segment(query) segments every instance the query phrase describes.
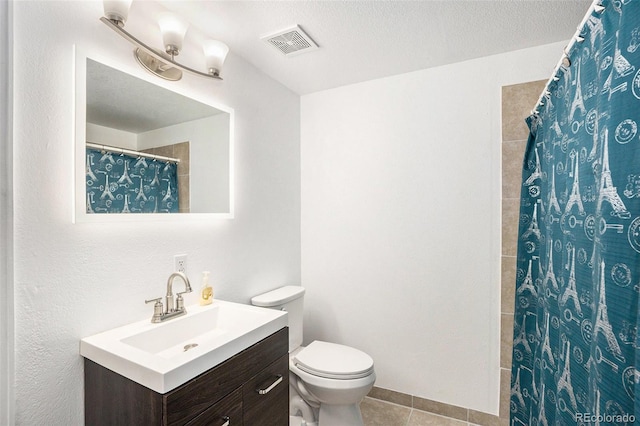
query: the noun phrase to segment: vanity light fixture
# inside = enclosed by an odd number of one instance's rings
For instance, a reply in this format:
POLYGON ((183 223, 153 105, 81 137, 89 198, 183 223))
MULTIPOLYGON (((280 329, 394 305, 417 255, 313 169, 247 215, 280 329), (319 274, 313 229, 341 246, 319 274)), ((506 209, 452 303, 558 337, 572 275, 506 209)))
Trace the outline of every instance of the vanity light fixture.
POLYGON ((196 70, 176 62, 174 57, 179 55, 188 26, 189 25, 177 16, 167 12, 159 15, 158 22, 162 36, 164 48, 164 52, 151 48, 128 32, 124 28, 132 0, 103 0, 104 16, 99 19, 113 30, 135 46, 134 55, 141 66, 150 72, 162 78, 172 81, 176 81, 182 79, 182 71, 188 72, 205 77, 221 80, 220 73, 229 49, 224 43, 216 40, 206 40, 203 44, 206 68, 206 72, 196 70))

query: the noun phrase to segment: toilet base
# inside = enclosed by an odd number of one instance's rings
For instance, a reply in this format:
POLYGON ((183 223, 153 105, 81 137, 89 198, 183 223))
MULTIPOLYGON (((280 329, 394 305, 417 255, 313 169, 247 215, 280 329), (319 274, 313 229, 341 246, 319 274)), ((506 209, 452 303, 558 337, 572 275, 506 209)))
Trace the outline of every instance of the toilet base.
POLYGON ((290 416, 289 426, 321 426, 325 425, 336 426, 362 426, 363 422, 360 410, 358 406, 349 405, 351 406, 331 406, 328 410, 324 409, 324 417, 321 416, 323 412, 321 409, 320 421, 311 423, 303 421, 305 420, 300 416, 290 416))
POLYGON ((290 387, 290 401, 289 405, 290 419, 290 426, 318 426, 317 420, 317 410, 312 407, 302 398, 298 394, 295 388, 290 387))
POLYGON ((302 426, 302 421, 303 421, 302 417, 296 416, 290 416, 289 426, 302 426))
POLYGON ((304 421, 303 417, 297 416, 290 416, 289 426, 317 426, 319 425, 315 422, 311 423, 304 421))
POLYGON ((359 405, 359 404, 341 405, 335 405, 321 404, 320 406, 318 422, 318 426, 362 426, 364 425, 359 405))

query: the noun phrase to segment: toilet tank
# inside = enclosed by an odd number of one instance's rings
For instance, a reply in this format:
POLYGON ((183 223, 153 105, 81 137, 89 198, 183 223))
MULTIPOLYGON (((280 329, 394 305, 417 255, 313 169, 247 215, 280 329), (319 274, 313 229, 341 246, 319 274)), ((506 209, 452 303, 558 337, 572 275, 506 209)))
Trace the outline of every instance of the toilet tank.
POLYGON ((303 304, 305 289, 300 286, 284 286, 252 298, 251 303, 256 306, 264 307, 274 309, 283 310, 288 313, 289 341, 289 353, 297 348, 302 344, 303 336, 303 304))

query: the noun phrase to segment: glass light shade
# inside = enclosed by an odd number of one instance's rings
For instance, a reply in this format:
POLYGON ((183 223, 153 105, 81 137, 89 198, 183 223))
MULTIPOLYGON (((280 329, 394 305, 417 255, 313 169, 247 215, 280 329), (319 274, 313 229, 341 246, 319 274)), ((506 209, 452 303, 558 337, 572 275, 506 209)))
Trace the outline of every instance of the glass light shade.
POLYGON ((183 41, 188 27, 187 23, 182 20, 176 15, 169 13, 161 13, 158 17, 158 24, 160 28, 166 52, 173 55, 177 55, 182 48, 183 41))
POLYGON ((104 14, 108 19, 116 21, 126 22, 128 15, 128 13, 132 3, 132 0, 104 0, 103 2, 104 14))
POLYGON ((206 40, 203 44, 203 49, 205 57, 206 62, 206 66, 210 73, 219 73, 222 68, 224 62, 228 53, 229 49, 227 45, 219 41, 215 40, 206 40))

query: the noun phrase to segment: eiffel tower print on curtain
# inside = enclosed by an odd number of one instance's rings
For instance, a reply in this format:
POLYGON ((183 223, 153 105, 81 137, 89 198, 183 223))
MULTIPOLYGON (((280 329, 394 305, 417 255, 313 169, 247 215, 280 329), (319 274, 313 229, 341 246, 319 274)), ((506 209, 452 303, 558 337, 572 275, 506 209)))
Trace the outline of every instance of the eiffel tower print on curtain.
POLYGON ((569 54, 571 63, 559 80, 550 82, 548 100, 528 120, 530 134, 523 164, 515 298, 510 410, 510 425, 640 425, 640 341, 639 328, 640 263, 640 81, 640 0, 603 0, 604 11, 592 10, 580 32, 582 41, 574 43, 569 54), (539 190, 529 190, 534 184, 539 190))
POLYGON ((179 213, 177 182, 177 165, 173 163, 139 158, 125 154, 119 154, 86 148, 86 179, 87 213, 179 213))

